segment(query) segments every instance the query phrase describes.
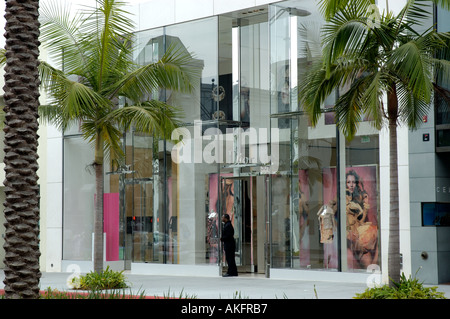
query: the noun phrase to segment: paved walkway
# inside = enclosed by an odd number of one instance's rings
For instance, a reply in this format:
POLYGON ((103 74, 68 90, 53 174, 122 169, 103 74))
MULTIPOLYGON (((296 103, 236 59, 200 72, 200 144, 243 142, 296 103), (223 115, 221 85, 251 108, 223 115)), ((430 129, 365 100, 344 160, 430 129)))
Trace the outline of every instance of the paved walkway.
MULTIPOLYGON (((368 287, 364 284, 359 283, 324 282, 320 281, 281 280, 271 279, 256 275, 242 275, 238 277, 224 278, 173 276, 137 275, 124 272, 130 285, 129 292, 136 294, 143 293, 148 296, 195 298, 200 299, 242 299, 246 298, 253 299, 352 299, 356 293, 361 293, 368 287)), ((41 289, 45 289, 49 287, 63 291, 70 291, 67 285, 67 278, 72 274, 68 273, 43 273, 40 281, 41 289)), ((450 299, 450 285, 439 285, 437 290, 445 293, 446 297, 450 299)), ((4 276, 3 271, 0 271, 0 289, 4 288, 3 280, 4 276)))

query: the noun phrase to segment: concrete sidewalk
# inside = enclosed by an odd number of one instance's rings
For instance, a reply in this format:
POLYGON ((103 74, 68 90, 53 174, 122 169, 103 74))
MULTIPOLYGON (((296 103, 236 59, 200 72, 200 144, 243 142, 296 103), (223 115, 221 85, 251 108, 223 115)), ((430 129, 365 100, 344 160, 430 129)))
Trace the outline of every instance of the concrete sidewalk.
MULTIPOLYGON (((368 287, 363 283, 350 283, 315 281, 267 279, 263 276, 246 274, 235 277, 224 278, 220 277, 204 277, 138 275, 124 272, 130 287, 125 293, 139 294, 143 293, 148 296, 192 298, 203 299, 239 299, 243 298, 256 299, 352 299, 356 293, 361 293, 368 287)), ((43 290, 49 287, 63 291, 71 291, 67 284, 67 279, 72 273, 47 272, 42 274, 40 285, 43 290)), ((438 291, 444 292, 446 297, 450 299, 450 285, 438 285, 438 291)), ((1 280, 0 289, 4 289, 4 272, 0 271, 1 280)))

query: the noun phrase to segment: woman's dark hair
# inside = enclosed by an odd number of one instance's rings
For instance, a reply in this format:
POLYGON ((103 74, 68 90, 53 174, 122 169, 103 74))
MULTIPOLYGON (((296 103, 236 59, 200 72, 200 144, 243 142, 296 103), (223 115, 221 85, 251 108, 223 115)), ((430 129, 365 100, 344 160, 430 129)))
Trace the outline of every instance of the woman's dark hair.
POLYGON ((352 196, 352 201, 359 202, 357 203, 362 204, 364 194, 368 193, 365 191, 363 183, 360 177, 354 170, 351 170, 346 173, 346 180, 349 175, 351 175, 355 177, 356 187, 353 193, 351 194, 346 194, 352 196))

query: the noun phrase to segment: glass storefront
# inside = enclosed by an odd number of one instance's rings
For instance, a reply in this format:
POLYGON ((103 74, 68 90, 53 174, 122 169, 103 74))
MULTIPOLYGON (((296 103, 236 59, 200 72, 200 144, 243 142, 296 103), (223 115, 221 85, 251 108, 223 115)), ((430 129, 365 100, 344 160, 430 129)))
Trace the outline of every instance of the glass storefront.
POLYGON ((349 142, 337 131, 334 118, 333 107, 338 93, 329 97, 323 105, 323 113, 316 127, 311 127, 308 118, 298 103, 297 86, 313 60, 320 58, 321 50, 320 32, 323 22, 314 1, 285 1, 270 7, 269 17, 271 84, 271 126, 279 129, 279 171, 272 176, 271 209, 271 267, 285 269, 308 269, 338 271, 366 271, 371 264, 379 267, 379 235, 378 172, 379 154, 378 133, 369 124, 368 119, 361 119, 360 129, 355 139, 349 142))
MULTIPOLYGON (((223 262, 220 240, 222 214, 229 213, 235 228, 236 258, 239 271, 265 273, 267 268, 345 271, 364 270, 371 264, 379 265, 379 229, 378 176, 379 152, 378 133, 362 118, 360 131, 352 142, 348 141, 337 131, 332 110, 336 96, 330 96, 324 106, 323 115, 317 127, 312 127, 298 102, 297 85, 313 60, 320 58, 320 31, 322 21, 315 0, 285 2, 139 32, 136 36, 136 61, 141 64, 156 62, 170 45, 192 53, 192 67, 200 68, 202 74, 193 93, 187 94, 164 91, 148 93, 154 97, 184 108, 183 126, 173 133, 174 142, 161 140, 132 131, 124 133, 123 143, 127 161, 123 167, 105 167, 105 217, 106 261, 123 260, 125 264, 140 263, 221 266, 223 262), (358 187, 351 186, 354 178, 358 187)), ((90 260, 93 208, 94 178, 87 172, 78 174, 92 157, 80 139, 67 136, 65 142, 64 260, 90 260), (79 160, 76 153, 86 154, 86 163, 79 160), (70 240, 76 234, 85 239, 75 242, 70 240), (85 215, 82 222, 78 219, 81 209, 85 215), (80 207, 81 197, 88 207, 80 207)))

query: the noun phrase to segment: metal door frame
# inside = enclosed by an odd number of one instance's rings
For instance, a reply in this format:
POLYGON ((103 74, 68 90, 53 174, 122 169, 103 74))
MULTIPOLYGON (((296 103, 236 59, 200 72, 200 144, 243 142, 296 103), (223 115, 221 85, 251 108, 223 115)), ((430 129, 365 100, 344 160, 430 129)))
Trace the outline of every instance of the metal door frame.
MULTIPOLYGON (((249 183, 250 209, 251 237, 251 254, 257 250, 259 245, 263 245, 264 249, 264 261, 262 265, 258 265, 258 259, 254 256, 250 259, 251 265, 242 265, 240 266, 246 267, 250 266, 250 271, 255 273, 255 266, 262 267, 259 269, 264 269, 267 278, 269 276, 270 252, 268 251, 270 234, 269 207, 269 189, 270 185, 269 181, 270 175, 253 172, 248 172, 246 173, 240 173, 236 176, 224 176, 220 175, 219 184, 219 202, 223 203, 222 181, 227 179, 236 180, 247 180, 249 183), (257 220, 260 218, 264 218, 264 227, 260 231, 264 231, 264 242, 260 242, 254 237, 255 227, 258 227, 253 218, 253 211, 259 200, 257 196, 257 177, 264 177, 264 192, 266 195, 264 199, 264 212, 257 214, 257 220)), ((221 248, 219 251, 219 264, 221 271, 223 267, 223 253, 221 248)), ((242 256, 244 253, 242 243, 242 236, 245 234, 239 233, 239 243, 242 256)), ((234 206, 238 205, 240 209, 240 213, 242 217, 242 203, 237 204, 235 200, 234 206)), ((224 207, 220 207, 221 215, 224 213, 224 207)), ((242 226, 241 224, 238 231, 242 232, 242 226)), ((238 263, 238 270, 240 265, 241 264, 238 263)))
MULTIPOLYGON (((119 179, 120 180, 119 184, 120 207, 120 215, 124 226, 122 230, 124 234, 123 240, 124 254, 123 252, 124 264, 124 270, 131 270, 131 264, 133 261, 134 246, 133 243, 133 228, 131 224, 131 243, 127 237, 127 217, 126 194, 127 186, 131 186, 140 185, 142 190, 148 184, 152 184, 152 193, 150 196, 154 197, 154 184, 153 178, 126 178, 122 175, 119 179)), ((134 188, 133 190, 132 199, 134 205, 134 188)), ((133 210, 132 215, 133 217, 134 211, 134 207, 130 208, 133 210)), ((144 189, 144 193, 148 196, 145 191, 144 189)))

